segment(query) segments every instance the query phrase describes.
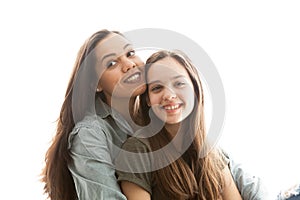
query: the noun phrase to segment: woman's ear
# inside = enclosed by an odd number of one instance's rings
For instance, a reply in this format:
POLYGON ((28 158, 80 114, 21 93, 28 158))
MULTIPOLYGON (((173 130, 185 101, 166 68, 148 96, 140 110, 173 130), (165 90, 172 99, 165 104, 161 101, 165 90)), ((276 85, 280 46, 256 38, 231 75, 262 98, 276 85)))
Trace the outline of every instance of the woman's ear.
POLYGON ((102 90, 102 88, 101 87, 97 87, 96 92, 101 92, 102 90))
POLYGON ((99 82, 96 89, 96 92, 101 92, 103 89, 100 84, 99 82))

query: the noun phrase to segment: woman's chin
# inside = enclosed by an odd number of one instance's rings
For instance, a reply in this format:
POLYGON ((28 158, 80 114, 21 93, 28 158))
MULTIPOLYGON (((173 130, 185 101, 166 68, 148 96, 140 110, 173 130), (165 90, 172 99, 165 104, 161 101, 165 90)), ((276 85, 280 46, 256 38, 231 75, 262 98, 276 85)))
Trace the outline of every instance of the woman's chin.
POLYGON ((143 85, 134 90, 133 94, 131 95, 134 97, 135 97, 142 94, 146 91, 146 85, 143 85))

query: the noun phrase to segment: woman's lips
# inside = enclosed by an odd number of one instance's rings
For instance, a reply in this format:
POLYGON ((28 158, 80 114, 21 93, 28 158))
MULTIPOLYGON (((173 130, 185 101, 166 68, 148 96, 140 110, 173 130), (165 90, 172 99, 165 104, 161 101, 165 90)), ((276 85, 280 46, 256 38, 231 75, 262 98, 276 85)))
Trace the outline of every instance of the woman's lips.
POLYGON ((137 72, 131 75, 123 81, 125 82, 123 83, 127 83, 131 84, 139 82, 141 79, 141 73, 139 72, 137 72))
POLYGON ((182 104, 180 103, 176 104, 168 105, 161 106, 162 110, 163 109, 167 112, 172 112, 170 113, 175 112, 177 111, 177 110, 181 108, 182 104))

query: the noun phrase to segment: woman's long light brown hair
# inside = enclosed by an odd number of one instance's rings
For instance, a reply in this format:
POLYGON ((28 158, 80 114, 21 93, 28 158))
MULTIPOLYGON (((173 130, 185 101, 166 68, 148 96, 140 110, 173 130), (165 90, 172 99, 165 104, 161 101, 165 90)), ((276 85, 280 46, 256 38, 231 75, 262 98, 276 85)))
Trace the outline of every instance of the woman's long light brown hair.
MULTIPOLYGON (((41 180, 44 184, 44 191, 51 200, 74 200, 78 199, 71 173, 68 169, 68 164, 72 162, 68 148, 68 137, 76 122, 81 120, 93 104, 91 103, 95 98, 95 96, 91 96, 91 94, 95 95, 95 90, 96 85, 94 85, 87 87, 82 86, 81 83, 91 83, 91 80, 98 80, 98 76, 95 67, 95 55, 93 54, 93 50, 99 42, 106 38, 109 34, 116 33, 122 35, 117 31, 100 30, 87 39, 80 49, 78 53, 74 67, 66 91, 64 100, 57 123, 56 133, 48 150, 45 156, 45 166, 41 174, 42 178, 41 180), (80 71, 84 68, 91 68, 90 74, 83 74, 83 76, 79 76, 80 71), (76 109, 76 120, 74 120, 74 109, 76 109), (75 91, 74 86, 77 81, 76 95, 74 92, 75 91), (86 59, 89 55, 90 59, 86 59), (76 100, 76 104, 74 104, 74 100, 76 100)), ((97 82, 93 83, 97 85, 97 82)))
MULTIPOLYGON (((193 84, 195 96, 195 105, 192 112, 189 116, 181 125, 184 129, 184 138, 193 137, 191 145, 187 149, 181 157, 167 166, 156 171, 152 172, 153 183, 158 190, 161 199, 184 199, 211 200, 222 199, 221 195, 224 182, 222 174, 222 171, 225 165, 219 153, 219 151, 215 150, 210 151, 206 156, 200 156, 201 152, 206 151, 205 138, 206 134, 205 130, 204 115, 204 103, 203 90, 197 70, 186 55, 180 51, 168 51, 162 50, 151 55, 146 62, 146 74, 152 64, 167 57, 174 59, 186 69, 193 84)), ((169 143, 172 139, 164 127, 159 133, 149 138, 150 145, 153 151, 160 149, 169 143)), ((147 96, 147 91, 141 97, 142 112, 146 119, 146 123, 150 123, 149 112, 150 107, 147 104, 146 100, 147 96)), ((161 159, 168 159, 168 155, 164 155, 161 159)), ((158 159, 154 162, 163 162, 158 159)))

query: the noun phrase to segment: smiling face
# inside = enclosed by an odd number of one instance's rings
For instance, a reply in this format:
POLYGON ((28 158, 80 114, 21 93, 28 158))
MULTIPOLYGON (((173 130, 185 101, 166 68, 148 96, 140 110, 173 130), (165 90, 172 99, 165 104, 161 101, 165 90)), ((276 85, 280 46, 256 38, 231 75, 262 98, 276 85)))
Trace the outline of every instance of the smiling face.
POLYGON ((182 121, 192 112, 194 105, 194 90, 193 85, 189 76, 185 68, 173 58, 167 57, 158 61, 151 65, 147 73, 148 83, 148 92, 149 102, 156 116, 168 124, 176 124, 182 121))
POLYGON ((97 89, 105 94, 106 99, 108 104, 110 104, 112 96, 119 98, 125 98, 134 97, 144 92, 145 88, 144 71, 142 66, 144 66, 144 62, 137 56, 136 56, 132 46, 124 37, 118 34, 110 34, 109 36, 98 44, 97 45, 95 52, 97 60, 97 67, 100 77, 97 89))

